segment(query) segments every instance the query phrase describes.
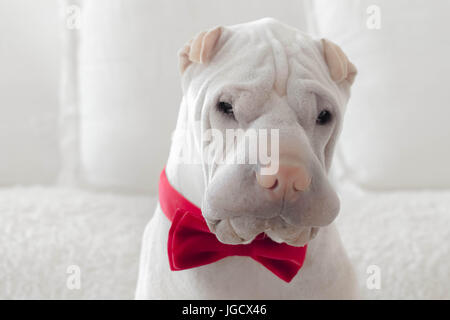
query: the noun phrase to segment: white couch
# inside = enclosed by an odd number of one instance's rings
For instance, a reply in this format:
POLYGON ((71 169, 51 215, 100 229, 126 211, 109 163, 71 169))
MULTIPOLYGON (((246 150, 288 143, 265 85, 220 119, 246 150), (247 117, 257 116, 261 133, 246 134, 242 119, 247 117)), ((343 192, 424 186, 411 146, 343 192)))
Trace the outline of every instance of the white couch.
POLYGON ((176 52, 190 37, 200 30, 219 24, 228 25, 269 15, 320 36, 325 36, 340 44, 359 70, 333 172, 333 178, 341 196, 342 208, 338 221, 342 237, 357 271, 363 295, 368 298, 387 299, 406 298, 449 299, 450 269, 450 148, 449 109, 450 91, 445 88, 450 64, 444 57, 450 56, 450 44, 439 35, 450 26, 443 15, 450 7, 446 0, 435 1, 432 5, 423 1, 341 1, 323 0, 285 1, 282 7, 274 1, 224 1, 212 3, 205 0, 174 1, 112 0, 48 2, 44 16, 37 10, 20 10, 28 1, 10 1, 0 14, 27 15, 34 23, 32 28, 20 19, 1 20, 9 29, 0 28, 1 39, 9 39, 8 48, 21 54, 0 54, 0 67, 16 77, 17 82, 0 75, 0 140, 0 147, 7 160, 0 164, 0 298, 15 299, 42 298, 70 299, 91 298, 133 298, 142 231, 153 211, 156 200, 157 178, 166 158, 180 98, 176 52), (381 271, 381 289, 369 290, 366 285, 368 268, 374 265, 381 271), (81 271, 81 289, 69 290, 67 267, 78 265, 81 271), (69 28, 71 19, 77 17, 72 4, 80 8, 81 29, 69 28), (20 65, 32 66, 33 76, 20 69, 20 65), (34 99, 27 100, 20 96, 31 92, 34 99), (16 38, 1 34, 15 30, 16 38), (22 43, 28 43, 31 47, 24 51, 22 43), (58 83, 59 72, 63 83, 58 83))

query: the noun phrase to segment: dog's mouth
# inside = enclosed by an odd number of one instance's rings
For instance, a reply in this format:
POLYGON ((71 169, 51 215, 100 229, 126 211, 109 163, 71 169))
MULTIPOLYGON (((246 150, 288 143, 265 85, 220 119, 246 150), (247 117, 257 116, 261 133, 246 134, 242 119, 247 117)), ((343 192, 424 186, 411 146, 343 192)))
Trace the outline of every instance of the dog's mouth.
POLYGON ((284 237, 280 237, 277 232, 270 229, 264 232, 274 241, 280 243, 286 243, 293 246, 304 246, 310 241, 315 238, 319 230, 319 227, 299 227, 298 232, 292 236, 284 237))
POLYGON ((231 244, 246 244, 252 242, 259 234, 264 233, 272 240, 278 243, 285 243, 294 246, 303 246, 316 237, 320 227, 306 226, 294 226, 286 222, 281 215, 268 219, 264 219, 253 217, 240 216, 238 217, 216 220, 212 220, 205 218, 210 229, 222 243, 231 244))

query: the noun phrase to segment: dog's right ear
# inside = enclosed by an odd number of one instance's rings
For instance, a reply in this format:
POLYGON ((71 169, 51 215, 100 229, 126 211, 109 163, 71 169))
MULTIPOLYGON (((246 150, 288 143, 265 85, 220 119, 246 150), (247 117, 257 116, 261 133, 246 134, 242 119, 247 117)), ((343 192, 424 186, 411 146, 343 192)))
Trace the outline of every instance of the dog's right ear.
POLYGON ((329 69, 332 80, 339 84, 344 81, 348 81, 349 84, 352 85, 357 74, 357 70, 355 66, 349 60, 345 54, 339 46, 332 42, 326 39, 321 39, 322 44, 324 53, 324 57, 329 69))
POLYGON ((211 30, 202 32, 196 35, 196 37, 187 43, 179 52, 179 63, 180 71, 182 74, 191 63, 198 63, 202 64, 208 62, 212 58, 215 46, 222 32, 222 27, 219 26, 211 30))

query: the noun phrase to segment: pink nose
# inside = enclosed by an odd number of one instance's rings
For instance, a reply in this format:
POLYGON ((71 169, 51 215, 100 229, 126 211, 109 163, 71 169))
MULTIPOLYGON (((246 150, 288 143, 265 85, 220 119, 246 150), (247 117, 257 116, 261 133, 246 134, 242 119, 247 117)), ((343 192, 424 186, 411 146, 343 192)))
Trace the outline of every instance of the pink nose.
POLYGON ((291 166, 280 166, 278 172, 273 175, 261 175, 258 171, 256 174, 256 179, 260 186, 270 191, 271 196, 275 199, 279 199, 283 198, 287 200, 294 200, 300 193, 308 188, 311 182, 311 178, 307 170, 303 165, 291 166))

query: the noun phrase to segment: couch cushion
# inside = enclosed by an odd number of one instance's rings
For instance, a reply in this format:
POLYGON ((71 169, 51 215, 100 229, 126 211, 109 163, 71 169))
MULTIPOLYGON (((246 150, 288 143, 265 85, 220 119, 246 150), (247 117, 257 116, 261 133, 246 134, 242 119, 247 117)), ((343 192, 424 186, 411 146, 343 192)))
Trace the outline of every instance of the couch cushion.
POLYGON ((317 33, 339 43, 360 71, 353 87, 353 95, 350 101, 339 150, 339 163, 343 169, 344 176, 366 187, 378 189, 407 188, 450 188, 450 92, 448 82, 450 71, 450 43, 448 39, 450 2, 443 0, 431 1, 389 0, 351 0, 337 1, 319 0, 312 3, 315 21, 313 25, 317 33), (380 20, 380 29, 376 29, 378 16, 380 20))
POLYGON ((46 1, 40 4, 23 0, 17 1, 0 1, 0 8, 0 156, 0 185, 50 183, 54 182, 57 178, 60 167, 59 143, 58 139, 59 129, 59 104, 60 56, 61 52, 59 8, 57 0, 46 1))

